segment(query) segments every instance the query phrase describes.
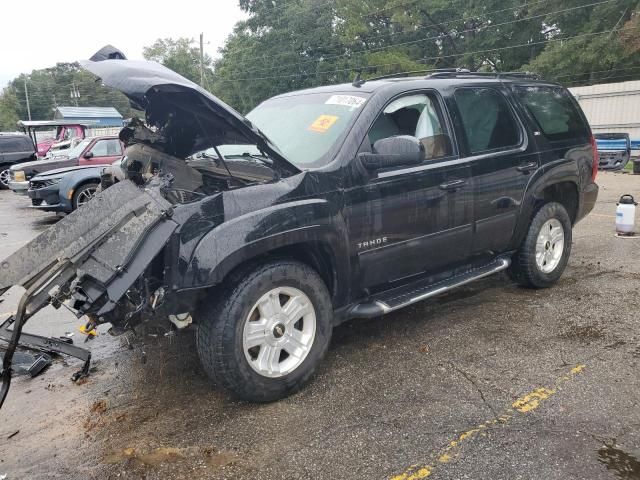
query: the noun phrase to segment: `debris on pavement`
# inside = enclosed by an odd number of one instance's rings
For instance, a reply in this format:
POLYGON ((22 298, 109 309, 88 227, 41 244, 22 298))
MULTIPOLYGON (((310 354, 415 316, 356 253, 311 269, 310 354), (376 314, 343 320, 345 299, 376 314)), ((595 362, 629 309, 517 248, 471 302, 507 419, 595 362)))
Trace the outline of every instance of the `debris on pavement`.
MULTIPOLYGON (((52 364, 52 360, 51 356, 44 353, 33 354, 24 352, 16 352, 14 356, 13 370, 18 375, 28 375, 33 378, 37 376, 45 370, 49 366, 52 364)), ((4 357, 0 354, 0 360, 4 357)))

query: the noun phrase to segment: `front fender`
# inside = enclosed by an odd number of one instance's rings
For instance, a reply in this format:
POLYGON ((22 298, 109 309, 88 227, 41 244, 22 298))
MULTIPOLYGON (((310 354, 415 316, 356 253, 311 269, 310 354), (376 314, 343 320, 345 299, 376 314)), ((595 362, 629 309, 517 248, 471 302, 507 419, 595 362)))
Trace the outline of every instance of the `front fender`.
POLYGON ((321 244, 329 248, 336 273, 337 291, 341 290, 340 286, 347 285, 349 259, 347 247, 346 234, 347 230, 342 217, 331 203, 322 199, 309 199, 279 204, 239 216, 214 228, 200 240, 191 257, 183 282, 184 288, 201 288, 219 284, 230 271, 246 261, 279 248, 302 244, 321 244))

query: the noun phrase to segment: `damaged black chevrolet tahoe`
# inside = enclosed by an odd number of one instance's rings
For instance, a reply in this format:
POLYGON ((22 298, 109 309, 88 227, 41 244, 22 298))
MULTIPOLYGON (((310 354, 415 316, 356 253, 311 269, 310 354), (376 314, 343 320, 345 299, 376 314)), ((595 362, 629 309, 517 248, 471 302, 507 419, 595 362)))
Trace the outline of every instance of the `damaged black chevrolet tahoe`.
MULTIPOLYGON (((191 82, 156 63, 109 59, 82 64, 106 85, 119 89, 145 114, 143 122, 134 122, 120 133, 128 148, 122 166, 126 176, 1 263, 0 293, 17 284, 27 289, 12 319, 14 348, 25 320, 46 304, 65 305, 89 320, 88 328, 109 322, 116 334, 143 324, 172 321, 178 329, 192 322, 197 330, 197 348, 204 368, 213 381, 243 399, 269 402, 297 391, 311 376, 328 349, 333 327, 346 319, 377 317, 504 269, 520 285, 541 289, 556 283, 566 266, 572 245, 572 226, 592 210, 597 196, 597 152, 587 121, 571 94, 561 86, 518 74, 487 75, 457 71, 343 84, 290 93, 267 100, 245 117, 191 82)), ((8 384, 11 369, 5 358, 3 380, 8 384)))

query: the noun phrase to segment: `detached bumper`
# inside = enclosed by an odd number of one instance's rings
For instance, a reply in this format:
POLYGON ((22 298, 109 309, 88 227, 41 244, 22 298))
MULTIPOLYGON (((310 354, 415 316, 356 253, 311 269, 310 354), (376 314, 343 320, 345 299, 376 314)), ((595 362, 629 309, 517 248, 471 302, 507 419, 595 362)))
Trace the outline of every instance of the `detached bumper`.
POLYGON ((19 181, 21 182, 11 180, 10 182, 9 180, 9 188, 14 192, 19 194, 26 195, 29 187, 29 181, 19 181))
POLYGON ((615 170, 622 169, 628 162, 630 158, 628 152, 618 151, 599 151, 599 169, 604 170, 615 170))

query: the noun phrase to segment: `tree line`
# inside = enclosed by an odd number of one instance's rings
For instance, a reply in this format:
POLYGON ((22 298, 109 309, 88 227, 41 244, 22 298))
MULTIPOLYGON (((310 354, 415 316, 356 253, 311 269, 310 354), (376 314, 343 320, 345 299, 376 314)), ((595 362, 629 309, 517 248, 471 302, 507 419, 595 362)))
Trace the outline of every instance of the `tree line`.
MULTIPOLYGON (((143 51, 144 58, 156 60, 199 84, 242 112, 246 112, 268 97, 291 90, 352 80, 357 70, 365 78, 400 72, 460 67, 476 71, 532 71, 568 86, 640 79, 640 2, 636 0, 240 0, 239 5, 248 15, 247 19, 237 23, 215 60, 208 56, 204 57, 204 76, 201 82, 199 50, 191 39, 160 39, 143 51)), ((25 118, 24 81, 29 89, 32 118, 51 118, 54 104, 70 104, 70 89, 77 88, 80 94, 78 105, 115 106, 125 117, 133 114, 123 96, 100 86, 75 64, 59 64, 50 69, 36 70, 13 80, 0 94, 0 129, 14 129, 17 118, 25 118)))

